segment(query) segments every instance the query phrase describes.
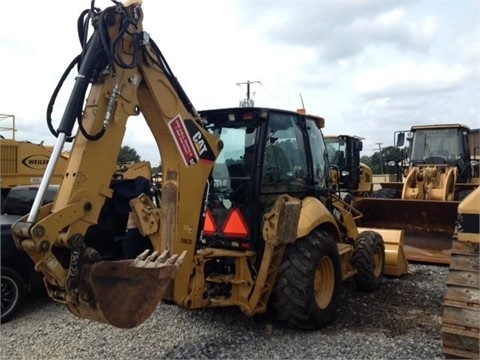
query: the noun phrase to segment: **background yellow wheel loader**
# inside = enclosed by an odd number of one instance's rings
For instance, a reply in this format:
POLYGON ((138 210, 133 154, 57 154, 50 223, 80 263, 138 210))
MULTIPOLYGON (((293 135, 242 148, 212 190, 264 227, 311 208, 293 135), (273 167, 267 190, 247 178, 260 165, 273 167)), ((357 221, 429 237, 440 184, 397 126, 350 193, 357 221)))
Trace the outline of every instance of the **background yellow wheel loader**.
MULTIPOLYGON (((356 227, 360 214, 329 190, 329 165, 321 129, 325 123, 322 118, 275 109, 245 108, 210 110, 197 113, 153 40, 142 28, 143 15, 140 2, 126 6, 116 3, 103 11, 93 7, 81 16, 92 16, 94 31, 90 39, 83 39, 82 56, 77 57, 79 73, 60 125, 54 133, 58 138, 51 159, 59 155, 65 141, 74 138, 71 153, 55 202, 41 207, 42 193, 53 173, 55 162, 49 163, 30 213, 14 224, 12 230, 17 246, 27 252, 44 276, 47 292, 52 299, 65 305, 74 315, 124 328, 132 328, 146 320, 163 299, 189 309, 237 305, 248 316, 272 310, 278 319, 290 326, 314 330, 334 320, 343 280, 353 279, 361 291, 372 291, 380 286, 383 275, 400 276, 407 271, 401 230, 378 230, 356 227), (90 242, 96 228, 106 221, 105 205, 115 198, 115 190, 109 187, 128 120, 140 122, 139 113, 143 115, 156 141, 162 160, 161 200, 158 207, 145 193, 131 200, 130 205, 142 233, 150 238, 154 251, 143 253, 133 260, 105 260, 90 242), (79 131, 71 135, 76 120, 79 131), (83 108, 85 93, 91 86, 83 108)), ((87 19, 81 19, 78 24, 87 24, 87 19)), ((93 236, 97 242, 103 237, 93 236)))
POLYGON ((459 202, 475 189, 480 183, 478 172, 480 147, 479 130, 470 130, 467 126, 458 124, 413 126, 409 132, 398 132, 397 146, 402 146, 406 135, 409 142, 407 162, 404 167, 402 182, 381 183, 382 189, 375 191, 370 198, 363 198, 353 204, 364 216, 361 221, 364 226, 386 228, 404 228, 407 260, 430 263, 449 264, 450 259, 451 239, 459 202))

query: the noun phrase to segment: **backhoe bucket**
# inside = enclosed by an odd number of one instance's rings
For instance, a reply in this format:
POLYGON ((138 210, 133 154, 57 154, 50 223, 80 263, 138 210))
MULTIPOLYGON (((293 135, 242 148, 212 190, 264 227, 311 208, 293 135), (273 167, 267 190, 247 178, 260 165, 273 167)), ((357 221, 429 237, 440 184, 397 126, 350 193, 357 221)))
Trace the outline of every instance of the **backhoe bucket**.
POLYGON ((383 239, 385 247, 385 265, 384 274, 390 276, 398 277, 407 273, 408 269, 408 263, 404 249, 404 234, 403 230, 371 228, 358 228, 359 233, 369 230, 379 233, 383 239))
POLYGON ((91 264, 88 279, 81 280, 88 292, 80 292, 80 299, 88 303, 87 307, 85 303, 66 303, 71 312, 78 316, 106 323, 121 328, 133 328, 144 322, 154 311, 162 299, 165 291, 170 284, 178 269, 182 265, 185 252, 179 258, 177 254, 168 258, 167 251, 158 257, 156 252, 148 257, 148 250, 134 260, 108 261, 102 261, 91 264), (90 281, 90 288, 86 284, 90 281))
POLYGON ((364 215, 359 221, 361 226, 366 227, 390 229, 403 229, 405 233, 405 251, 407 260, 415 262, 449 265, 450 261, 450 252, 459 202, 448 201, 410 200, 365 198, 355 202, 354 207, 364 215))

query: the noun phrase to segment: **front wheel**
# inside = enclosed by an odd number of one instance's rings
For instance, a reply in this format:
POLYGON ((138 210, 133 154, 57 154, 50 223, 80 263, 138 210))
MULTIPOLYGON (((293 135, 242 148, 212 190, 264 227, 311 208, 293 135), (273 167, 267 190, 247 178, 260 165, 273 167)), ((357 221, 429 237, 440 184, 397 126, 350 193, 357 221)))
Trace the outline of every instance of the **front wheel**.
POLYGON ((355 242, 352 260, 353 264, 357 270, 357 273, 354 278, 358 290, 369 292, 377 290, 383 278, 385 263, 385 247, 382 236, 378 233, 374 231, 367 230, 360 233, 355 242))
POLYGON ((305 237, 299 239, 293 244, 287 246, 282 264, 279 271, 272 295, 272 305, 277 319, 288 326, 303 329, 318 329, 333 321, 338 307, 340 293, 342 285, 342 278, 340 258, 336 242, 328 233, 321 231, 314 231, 305 237))
POLYGON ((1 323, 4 323, 10 320, 18 310, 22 304, 25 294, 25 290, 23 282, 21 276, 17 272, 12 269, 5 267, 1 267, 1 323))

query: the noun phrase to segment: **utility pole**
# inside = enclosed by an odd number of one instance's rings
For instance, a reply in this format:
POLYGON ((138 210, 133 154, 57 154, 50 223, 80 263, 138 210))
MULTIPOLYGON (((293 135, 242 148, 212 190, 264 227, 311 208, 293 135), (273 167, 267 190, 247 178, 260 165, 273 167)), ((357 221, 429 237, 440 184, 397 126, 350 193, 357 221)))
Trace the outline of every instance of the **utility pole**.
POLYGON ((375 144, 377 144, 379 149, 380 161, 381 172, 382 176, 384 174, 383 167, 383 160, 381 145, 384 143, 379 142, 377 143, 375 144))
POLYGON ((247 86, 247 96, 245 100, 240 101, 240 107, 242 107, 253 106, 254 104, 253 100, 251 100, 250 95, 250 84, 252 84, 257 83, 261 85, 261 82, 259 81, 251 81, 247 80, 246 82, 242 82, 236 83, 239 87, 246 84, 247 86))

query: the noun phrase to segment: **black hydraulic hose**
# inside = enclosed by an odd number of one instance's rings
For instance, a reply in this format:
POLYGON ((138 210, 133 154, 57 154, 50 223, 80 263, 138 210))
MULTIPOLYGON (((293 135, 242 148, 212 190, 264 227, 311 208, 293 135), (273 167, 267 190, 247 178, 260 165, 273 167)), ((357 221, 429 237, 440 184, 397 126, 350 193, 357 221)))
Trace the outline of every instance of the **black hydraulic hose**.
MULTIPOLYGON (((66 134, 66 141, 72 141, 71 133, 76 120, 78 118, 79 130, 88 140, 94 141, 102 137, 105 132, 105 126, 96 134, 88 134, 82 123, 82 108, 88 86, 98 66, 98 61, 105 60, 108 64, 113 77, 115 74, 115 63, 120 66, 125 68, 129 68, 137 66, 138 60, 138 54, 134 54, 134 59, 132 64, 125 64, 115 60, 115 54, 116 48, 123 37, 129 24, 134 22, 126 16, 123 21, 122 28, 114 41, 114 44, 110 44, 107 28, 112 25, 111 18, 107 18, 111 12, 106 10, 99 13, 99 9, 94 7, 94 1, 92 1, 91 9, 82 12, 77 21, 78 34, 82 49, 82 53, 75 58, 68 67, 62 76, 52 96, 47 108, 47 124, 52 134, 57 137, 60 132, 66 134), (62 86, 69 73, 77 63, 79 68, 75 83, 59 127, 56 132, 52 125, 51 115, 55 101, 62 86), (98 15, 96 29, 87 43, 88 31, 88 22, 96 15, 98 15)), ((120 8, 119 3, 113 1, 120 8)))
MULTIPOLYGON (((72 131, 76 120, 78 118, 79 130, 89 141, 98 140, 105 132, 105 126, 95 135, 88 134, 82 123, 82 109, 87 89, 99 65, 99 61, 104 60, 114 78, 116 74, 115 65, 128 69, 138 66, 140 50, 146 43, 150 43, 157 58, 153 58, 146 50, 144 55, 149 57, 159 68, 163 70, 184 105, 194 116, 198 115, 190 100, 169 67, 158 46, 150 39, 146 40, 142 37, 147 33, 143 32, 141 36, 129 34, 135 36, 133 60, 129 65, 117 56, 121 42, 130 25, 137 26, 136 17, 131 17, 123 10, 123 19, 121 28, 115 39, 110 44, 107 28, 113 25, 110 11, 105 10, 99 13, 99 9, 94 7, 94 0, 89 10, 84 10, 78 19, 77 24, 79 38, 82 48, 82 53, 73 60, 62 76, 52 96, 47 108, 47 124, 52 134, 57 137, 61 133, 65 135, 66 141, 72 141, 72 131), (56 98, 65 80, 72 69, 77 63, 79 68, 75 83, 58 129, 55 131, 52 125, 51 116, 56 98), (94 33, 87 43, 88 31, 88 22, 94 15, 98 15, 94 33)), ((117 6, 115 12, 122 11, 123 7, 119 2, 112 0, 117 6)))
MULTIPOLYGON (((58 137, 58 132, 53 128, 51 115, 53 111, 53 107, 56 99, 61 88, 64 82, 75 65, 79 63, 82 56, 80 53, 69 65, 63 74, 56 87, 51 97, 47 107, 47 116, 46 114, 47 121, 47 125, 51 133, 56 137, 58 137)), ((68 137, 67 141, 71 141, 72 139, 68 137)))
POLYGON ((101 43, 107 59, 109 63, 110 69, 112 71, 112 75, 115 76, 116 72, 115 71, 115 67, 113 61, 113 56, 110 44, 109 43, 109 36, 107 30, 106 31, 107 26, 107 22, 105 18, 107 13, 108 12, 104 11, 100 14, 98 22, 98 30, 100 38, 101 43))
POLYGON ((70 138, 77 116, 81 113, 86 91, 95 68, 95 63, 98 58, 98 54, 102 49, 102 45, 99 40, 99 36, 97 32, 94 32, 88 44, 79 70, 79 74, 77 75, 73 89, 66 107, 60 124, 57 130, 58 133, 63 133, 70 138))
POLYGON ((86 18, 84 17, 88 14, 90 14, 90 10, 86 10, 82 11, 77 21, 77 30, 81 47, 84 48, 86 44, 88 37, 88 23, 90 19, 90 15, 86 18))
POLYGON ((133 58, 130 64, 125 63, 121 58, 117 56, 119 49, 125 33, 128 31, 124 28, 118 34, 113 41, 111 53, 113 53, 113 59, 116 64, 121 67, 125 69, 135 69, 138 65, 138 47, 139 49, 138 39, 135 39, 133 54, 133 58))
POLYGON ((156 55, 157 55, 158 59, 152 59, 150 55, 146 52, 152 61, 164 71, 171 84, 177 93, 182 102, 185 107, 192 115, 197 116, 198 114, 192 103, 178 80, 174 75, 159 48, 154 41, 150 37, 150 43, 151 47, 156 55))
MULTIPOLYGON (((138 28, 138 19, 142 17, 140 13, 132 17, 130 13, 126 11, 123 6, 118 8, 120 12, 121 10, 123 17, 121 27, 121 29, 115 38, 113 39, 110 52, 113 54, 113 60, 116 64, 122 68, 128 69, 132 69, 138 66, 140 50, 140 46, 142 45, 142 41, 138 34, 134 34, 130 33, 128 29, 131 26, 136 29, 138 28), (129 63, 125 63, 122 58, 118 56, 120 47, 125 34, 127 34, 133 37, 133 47, 134 45, 133 54, 133 60, 129 63)), ((136 10, 141 12, 141 9, 137 7, 136 10)), ((146 33, 143 32, 142 35, 146 33)))

